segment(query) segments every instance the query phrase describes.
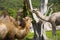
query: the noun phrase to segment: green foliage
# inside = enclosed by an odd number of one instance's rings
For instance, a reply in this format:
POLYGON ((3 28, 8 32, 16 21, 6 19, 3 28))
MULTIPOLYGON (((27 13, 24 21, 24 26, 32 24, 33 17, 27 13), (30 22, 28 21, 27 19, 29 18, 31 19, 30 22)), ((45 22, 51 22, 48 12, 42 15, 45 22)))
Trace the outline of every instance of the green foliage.
POLYGON ((2 12, 0 9, 0 14, 1 16, 2 12))
POLYGON ((0 0, 0 6, 6 8, 10 8, 17 9, 17 10, 21 7, 23 6, 23 0, 0 0))
POLYGON ((42 0, 32 0, 32 4, 34 8, 40 8, 40 1, 42 0))
MULTIPOLYGON (((29 10, 26 6, 26 9, 24 5, 23 2, 25 0, 0 0, 0 10, 5 9, 7 9, 9 12, 10 13, 12 14, 9 14, 13 16, 14 15, 15 15, 16 11, 20 9, 21 8, 23 8, 24 10, 24 15, 22 16, 28 16, 26 15, 32 16, 30 15, 28 10, 29 10), (24 8, 22 7, 24 6, 24 8), (11 11, 12 12, 10 12, 10 11, 11 11)), ((52 7, 54 12, 60 11, 59 7, 60 9, 60 0, 49 0, 48 5, 48 6, 52 4, 53 2, 54 5, 52 7)), ((32 0, 32 4, 34 8, 40 8, 40 4, 42 4, 40 2, 42 1, 40 0, 32 0)), ((49 12, 51 11, 49 11, 47 15, 49 15, 49 12)), ((15 16, 14 16, 14 17, 15 17, 15 16)))
POLYGON ((23 6, 23 0, 0 0, 0 10, 4 10, 4 9, 8 10, 9 14, 15 18, 16 17, 16 13, 19 8, 23 6))
POLYGON ((52 4, 54 4, 52 7, 54 12, 56 12, 60 11, 59 7, 60 9, 60 0, 49 0, 48 6, 52 4))
POLYGON ((31 15, 29 11, 29 8, 28 8, 26 3, 24 1, 23 12, 23 17, 30 16, 31 18, 31 15))
POLYGON ((8 8, 8 11, 9 15, 10 15, 15 18, 16 16, 16 10, 11 8, 8 8))

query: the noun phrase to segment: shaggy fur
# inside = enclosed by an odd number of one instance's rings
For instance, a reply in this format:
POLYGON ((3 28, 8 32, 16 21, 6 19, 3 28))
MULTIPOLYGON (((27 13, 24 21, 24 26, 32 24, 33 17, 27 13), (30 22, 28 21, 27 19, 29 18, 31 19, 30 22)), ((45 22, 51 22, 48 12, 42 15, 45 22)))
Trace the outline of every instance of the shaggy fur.
MULTIPOLYGON (((2 33, 6 32, 4 35, 6 35, 4 36, 4 40, 14 40, 14 38, 20 39, 19 40, 23 39, 28 34, 30 28, 30 24, 31 24, 31 18, 28 17, 23 18, 23 23, 22 24, 25 23, 24 26, 21 25, 21 26, 18 25, 17 27, 12 21, 8 21, 8 20, 0 20, 0 23, 3 23, 3 25, 5 25, 5 28, 2 28, 2 33), (3 29, 5 29, 6 31, 3 31, 3 29), (6 31, 7 31, 7 32, 6 31)), ((2 26, 2 27, 4 27, 4 26, 2 26)), ((1 24, 0 25, 1 26, 1 24)), ((1 30, 0 30, 1 31, 1 30)), ((3 36, 3 35, 2 35, 3 36)), ((3 38, 2 39, 3 39, 3 38)))

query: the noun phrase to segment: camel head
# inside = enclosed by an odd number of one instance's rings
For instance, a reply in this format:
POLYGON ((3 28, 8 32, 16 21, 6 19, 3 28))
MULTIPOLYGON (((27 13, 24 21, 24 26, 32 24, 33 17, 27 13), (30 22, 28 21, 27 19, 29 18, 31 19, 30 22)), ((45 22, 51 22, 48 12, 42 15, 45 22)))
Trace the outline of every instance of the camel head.
POLYGON ((25 17, 24 19, 23 17, 23 21, 20 25, 20 26, 25 27, 27 25, 29 25, 29 27, 32 21, 33 20, 29 17, 25 17))
POLYGON ((29 17, 25 17, 24 19, 23 17, 23 21, 26 23, 31 23, 32 21, 33 20, 29 17))

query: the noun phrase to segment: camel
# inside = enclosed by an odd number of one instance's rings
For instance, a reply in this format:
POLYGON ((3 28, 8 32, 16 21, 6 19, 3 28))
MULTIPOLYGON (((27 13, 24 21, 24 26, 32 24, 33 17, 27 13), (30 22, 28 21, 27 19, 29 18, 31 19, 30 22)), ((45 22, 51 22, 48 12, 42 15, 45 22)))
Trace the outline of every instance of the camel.
POLYGON ((39 18, 44 21, 49 22, 52 24, 52 32, 53 38, 56 37, 56 26, 59 25, 60 25, 60 12, 53 13, 52 15, 48 16, 43 15, 40 11, 37 10, 39 9, 33 9, 33 11, 32 12, 36 14, 38 17, 39 18))
POLYGON ((23 18, 23 20, 20 25, 16 25, 18 24, 13 22, 15 22, 15 19, 12 17, 11 17, 7 15, 5 14, 2 16, 6 15, 6 16, 1 19, 0 22, 0 39, 3 40, 15 40, 15 38, 19 39, 20 40, 24 38, 29 32, 30 26, 32 19, 29 17, 27 17, 23 18), (3 20, 2 21, 2 19, 3 19, 3 20), (5 30, 5 31, 4 32, 4 30, 5 30), (3 34, 4 34, 4 35, 3 36, 3 34))
POLYGON ((2 39, 4 39, 4 40, 14 40, 14 38, 16 38, 20 40, 23 39, 28 34, 30 27, 31 22, 32 21, 30 17, 25 17, 25 18, 23 18, 23 21, 20 26, 18 25, 18 27, 16 27, 16 25, 14 25, 12 21, 8 21, 8 20, 0 20, 0 29, 2 29, 2 30, 0 30, 0 31, 2 31, 2 35, 1 32, 0 32, 1 35, 0 37, 0 39, 2 38, 2 39), (4 25, 3 27, 2 25, 4 25), (5 30, 4 32, 3 30, 5 30), (4 35, 3 35, 4 34, 4 35), (2 37, 1 36, 2 36, 2 37))

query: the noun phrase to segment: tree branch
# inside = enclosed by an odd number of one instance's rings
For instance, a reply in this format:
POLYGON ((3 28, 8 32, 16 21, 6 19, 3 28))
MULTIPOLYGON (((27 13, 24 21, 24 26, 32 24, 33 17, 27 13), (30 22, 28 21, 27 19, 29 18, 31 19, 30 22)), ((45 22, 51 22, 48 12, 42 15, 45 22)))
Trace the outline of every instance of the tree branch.
MULTIPOLYGON (((46 16, 50 8, 51 10, 52 11, 53 11, 51 8, 53 5, 52 3, 48 8, 46 14, 45 14, 46 16)), ((49 14, 50 14, 50 13, 49 12, 49 14)), ((51 12, 51 13, 52 13, 52 12, 51 12)))
POLYGON ((38 18, 42 19, 42 20, 46 21, 50 20, 48 19, 50 18, 44 15, 36 9, 32 9, 34 10, 32 12, 36 14, 38 18))

